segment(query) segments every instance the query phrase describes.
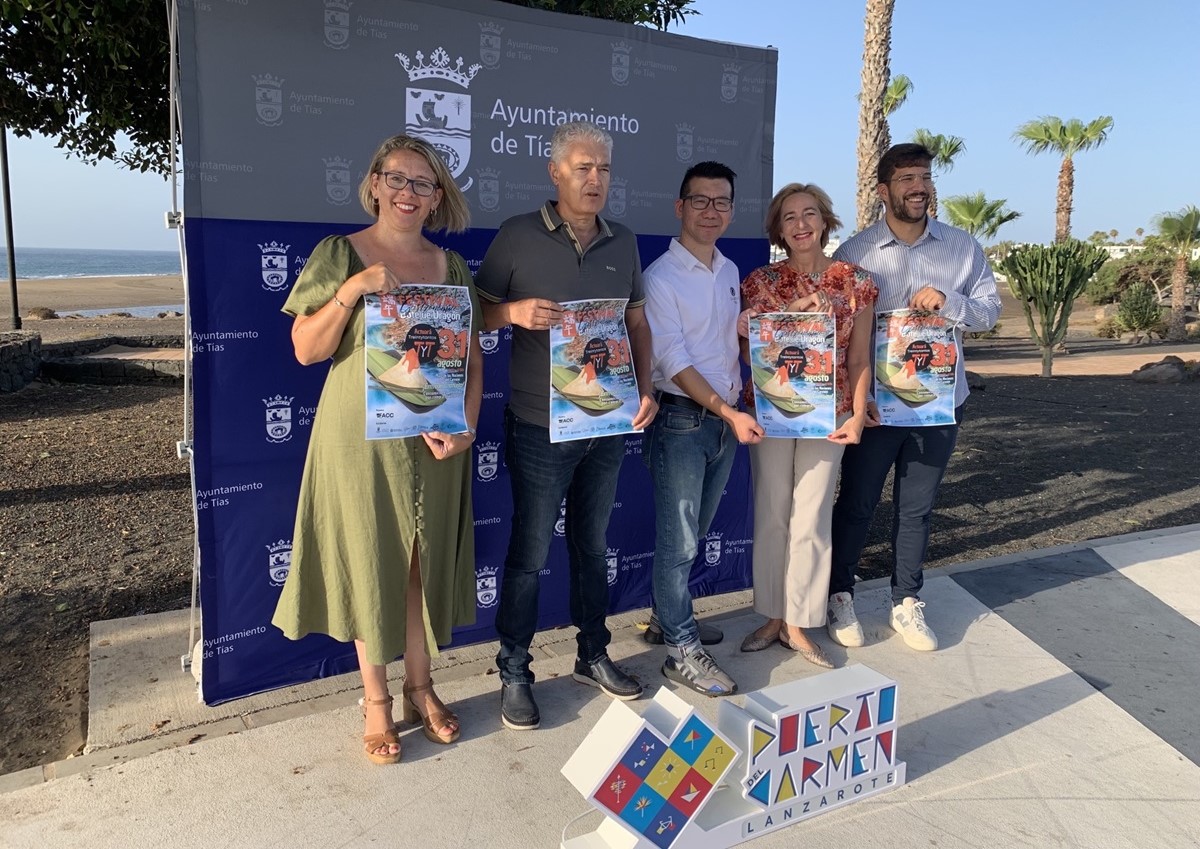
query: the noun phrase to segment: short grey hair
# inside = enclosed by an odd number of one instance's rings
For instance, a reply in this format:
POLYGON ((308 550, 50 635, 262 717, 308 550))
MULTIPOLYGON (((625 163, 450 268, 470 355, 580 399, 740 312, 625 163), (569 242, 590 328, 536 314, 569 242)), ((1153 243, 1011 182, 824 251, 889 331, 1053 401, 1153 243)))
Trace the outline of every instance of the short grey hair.
POLYGON ((590 142, 597 143, 605 147, 607 154, 611 157, 613 142, 612 136, 605 130, 591 123, 582 121, 559 124, 552 135, 550 161, 557 163, 561 163, 566 155, 569 147, 573 144, 581 142, 590 142))

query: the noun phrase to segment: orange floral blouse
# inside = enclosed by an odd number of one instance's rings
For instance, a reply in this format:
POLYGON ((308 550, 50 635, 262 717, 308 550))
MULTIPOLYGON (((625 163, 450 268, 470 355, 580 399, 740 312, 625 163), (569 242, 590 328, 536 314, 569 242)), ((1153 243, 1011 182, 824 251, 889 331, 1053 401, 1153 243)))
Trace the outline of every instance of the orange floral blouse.
MULTIPOLYGON (((835 381, 838 415, 851 412, 853 399, 848 385, 847 350, 855 317, 866 310, 868 320, 873 314, 873 306, 878 296, 878 289, 864 269, 850 263, 837 261, 819 275, 800 274, 786 260, 755 269, 741 284, 743 304, 757 313, 785 311, 792 301, 820 290, 830 299, 836 320, 836 352, 835 381)), ((743 397, 746 407, 753 407, 753 387, 749 382, 744 386, 743 397)))

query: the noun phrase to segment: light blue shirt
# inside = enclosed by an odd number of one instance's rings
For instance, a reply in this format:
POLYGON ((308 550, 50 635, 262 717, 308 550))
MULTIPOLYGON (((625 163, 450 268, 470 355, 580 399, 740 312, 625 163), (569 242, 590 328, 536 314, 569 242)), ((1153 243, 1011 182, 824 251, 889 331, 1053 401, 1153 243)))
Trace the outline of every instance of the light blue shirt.
POLYGON ((962 332, 981 332, 991 329, 999 318, 1001 306, 993 273, 977 241, 967 232, 930 218, 923 234, 911 245, 897 238, 883 219, 843 243, 833 257, 859 265, 869 272, 879 291, 875 312, 907 309, 913 295, 927 285, 944 294, 946 301, 939 314, 954 324, 958 354, 956 368, 955 406, 962 404, 969 392, 966 381, 962 345, 962 332))
POLYGON ((674 238, 667 251, 648 266, 643 274, 645 290, 645 316, 652 332, 653 385, 659 390, 690 398, 671 378, 690 366, 694 367, 720 397, 732 406, 736 406, 741 380, 736 322, 740 309, 740 279, 737 267, 715 248, 711 270, 674 238))

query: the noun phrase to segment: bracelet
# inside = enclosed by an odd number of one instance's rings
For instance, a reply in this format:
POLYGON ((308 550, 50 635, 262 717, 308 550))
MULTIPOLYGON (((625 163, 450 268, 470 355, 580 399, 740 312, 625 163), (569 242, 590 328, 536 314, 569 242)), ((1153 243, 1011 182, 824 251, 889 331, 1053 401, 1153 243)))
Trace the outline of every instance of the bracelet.
POLYGON ((332 299, 333 303, 342 308, 346 310, 353 311, 353 306, 349 306, 340 301, 336 293, 335 293, 332 299))

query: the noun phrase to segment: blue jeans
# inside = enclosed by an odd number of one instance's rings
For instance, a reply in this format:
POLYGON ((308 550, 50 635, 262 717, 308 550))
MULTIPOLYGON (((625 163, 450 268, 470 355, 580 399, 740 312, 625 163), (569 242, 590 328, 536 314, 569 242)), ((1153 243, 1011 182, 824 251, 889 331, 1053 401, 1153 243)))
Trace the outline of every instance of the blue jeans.
POLYGON ((521 420, 505 408, 505 459, 510 477, 513 501, 513 517, 495 624, 500 640, 497 664, 502 682, 534 683, 529 648, 536 629, 539 609, 539 571, 545 566, 562 499, 566 497, 566 539, 570 574, 569 605, 572 622, 577 628, 578 657, 588 662, 606 654, 611 635, 605 624, 609 601, 606 554, 606 533, 625 450, 625 440, 618 436, 551 444, 548 429, 521 420))
POLYGON ((964 410, 961 404, 955 411, 956 424, 931 427, 904 427, 882 426, 864 429, 860 444, 846 447, 842 460, 840 489, 833 511, 832 562, 829 595, 847 591, 853 595, 854 575, 889 470, 894 468, 892 545, 893 559, 891 590, 893 604, 899 604, 907 597, 917 597, 923 585, 923 567, 930 531, 930 520, 939 487, 955 445, 964 410))
POLYGON ((699 549, 699 541, 709 530, 734 461, 737 443, 732 430, 724 421, 706 410, 687 408, 669 403, 662 406, 647 435, 644 458, 653 479, 656 516, 656 540, 653 573, 654 606, 667 645, 688 646, 698 641, 698 629, 693 613, 689 581, 692 566, 699 549))

